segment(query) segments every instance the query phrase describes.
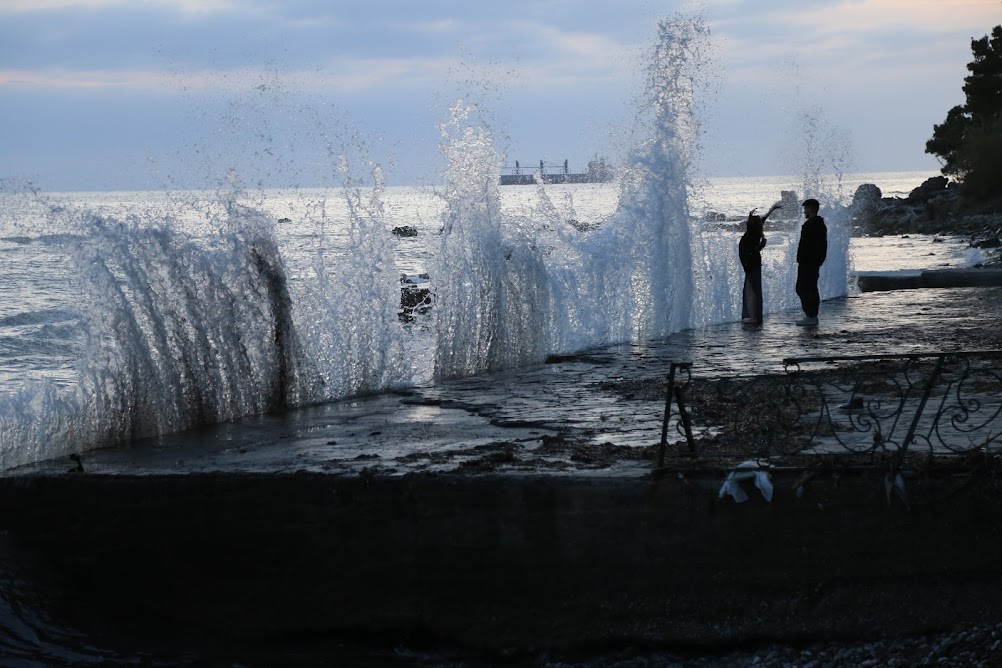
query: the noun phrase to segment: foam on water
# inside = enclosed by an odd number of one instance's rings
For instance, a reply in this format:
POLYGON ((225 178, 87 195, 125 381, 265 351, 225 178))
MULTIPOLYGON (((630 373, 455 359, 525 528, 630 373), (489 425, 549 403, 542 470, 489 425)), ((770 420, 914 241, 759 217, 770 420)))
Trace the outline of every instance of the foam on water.
MULTIPOLYGON (((70 280, 80 294, 75 317, 82 352, 74 363, 75 383, 33 380, 0 400, 0 468, 231 419, 387 389, 541 362, 550 354, 665 336, 685 328, 738 319, 743 275, 736 257, 736 226, 706 222, 690 213, 691 170, 698 157, 699 123, 696 100, 709 33, 703 20, 677 17, 661 22, 648 69, 645 131, 621 172, 618 208, 596 230, 577 224, 573 199, 554 203, 544 185, 537 188, 534 209, 515 212, 502 206, 498 175, 504 162, 476 103, 458 101, 441 127, 441 151, 447 162, 440 241, 430 262, 433 316, 401 324, 399 251, 387 225, 381 169, 373 166, 371 187, 348 182, 332 202, 327 193, 298 206, 295 249, 280 244, 274 218, 260 201, 245 207, 238 185, 197 201, 168 197, 168 205, 123 213, 51 202, 31 192, 18 206, 40 222, 37 230, 15 229, 7 239, 10 244, 46 242, 74 261, 70 280), (339 210, 337 225, 327 212, 339 210)), ((847 293, 849 227, 838 186, 827 186, 821 165, 807 165, 804 194, 821 200, 829 231, 829 255, 820 278, 823 299, 847 293)), ((793 308, 799 217, 771 230, 762 279, 767 311, 793 308)))

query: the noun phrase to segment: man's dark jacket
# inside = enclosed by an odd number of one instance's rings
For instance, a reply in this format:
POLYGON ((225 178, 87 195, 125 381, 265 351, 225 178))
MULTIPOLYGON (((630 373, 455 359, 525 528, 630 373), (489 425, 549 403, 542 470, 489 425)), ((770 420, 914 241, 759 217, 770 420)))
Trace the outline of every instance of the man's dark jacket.
POLYGON ((797 262, 802 265, 819 267, 824 263, 827 253, 827 231, 823 217, 816 215, 810 218, 803 224, 797 254, 797 262))

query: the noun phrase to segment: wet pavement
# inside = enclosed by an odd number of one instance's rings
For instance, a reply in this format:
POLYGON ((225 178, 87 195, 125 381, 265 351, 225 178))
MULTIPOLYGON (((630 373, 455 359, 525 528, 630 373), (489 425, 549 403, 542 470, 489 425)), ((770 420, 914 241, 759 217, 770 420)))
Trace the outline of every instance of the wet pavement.
MULTIPOLYGON (((744 376, 781 371, 787 358, 923 353, 1002 349, 1002 287, 904 290, 870 293, 823 302, 818 327, 796 327, 799 310, 770 314, 760 326, 730 323, 680 332, 663 341, 609 347, 551 359, 548 364, 313 407, 278 416, 257 417, 136 443, 132 447, 82 453, 87 472, 114 474, 175 474, 221 472, 324 472, 334 475, 400 475, 422 472, 482 473, 499 472, 605 476, 646 475, 652 467, 651 452, 660 440, 665 377, 672 361, 692 362, 692 378, 744 376)), ((72 468, 73 462, 61 459, 6 471, 6 476, 59 472, 72 468)))

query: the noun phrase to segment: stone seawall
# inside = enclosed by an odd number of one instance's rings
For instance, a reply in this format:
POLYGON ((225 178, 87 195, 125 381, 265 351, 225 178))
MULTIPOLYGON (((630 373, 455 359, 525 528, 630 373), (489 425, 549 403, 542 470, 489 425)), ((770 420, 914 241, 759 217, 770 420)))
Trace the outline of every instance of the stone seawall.
POLYGON ((103 476, 75 474, 0 479, 0 526, 17 549, 56 580, 67 601, 85 602, 88 613, 130 629, 184 629, 242 643, 276 642, 304 634, 390 638, 422 636, 468 648, 496 651, 581 648, 618 645, 717 646, 751 641, 886 637, 987 621, 1002 611, 1002 489, 989 473, 945 473, 906 479, 908 507, 897 494, 887 498, 882 473, 866 470, 814 478, 799 499, 792 491, 800 472, 776 473, 771 504, 749 483, 750 501, 741 504, 716 496, 724 475, 717 470, 649 477, 419 475, 368 479, 317 475, 265 475, 103 476))
POLYGON ((915 272, 859 272, 857 276, 858 286, 862 292, 931 288, 987 287, 1002 287, 1002 268, 975 268, 973 269, 946 269, 915 272))

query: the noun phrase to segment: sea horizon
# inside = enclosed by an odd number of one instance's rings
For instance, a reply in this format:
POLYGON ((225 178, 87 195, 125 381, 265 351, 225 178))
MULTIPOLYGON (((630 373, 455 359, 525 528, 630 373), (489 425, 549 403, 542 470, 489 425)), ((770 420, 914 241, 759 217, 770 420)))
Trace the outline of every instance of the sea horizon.
MULTIPOLYGON (((33 184, 30 179, 15 177, 8 177, 8 184, 21 182, 32 185, 32 190, 41 195, 68 195, 98 193, 190 192, 214 193, 236 188, 247 192, 339 190, 345 186, 338 184, 320 184, 285 186, 281 185, 245 186, 224 186, 173 187, 168 184, 152 187, 68 188, 50 189, 33 184)), ((827 174, 828 179, 839 179, 843 182, 864 183, 873 183, 880 186, 880 181, 895 180, 919 179, 918 186, 925 179, 943 175, 939 170, 899 170, 846 172, 840 175, 827 174)), ((804 176, 793 173, 753 175, 701 175, 697 173, 689 181, 697 184, 704 181, 715 183, 750 182, 781 182, 796 183, 803 180, 804 176)), ((388 189, 415 188, 442 188, 447 184, 443 181, 429 182, 387 183, 384 187, 388 189)), ((595 184, 543 184, 544 187, 586 185, 595 184)), ((372 187, 372 183, 351 183, 353 187, 372 187)), ((614 178, 603 185, 614 186, 619 182, 614 178)), ((512 185, 504 188, 534 187, 512 185)))

